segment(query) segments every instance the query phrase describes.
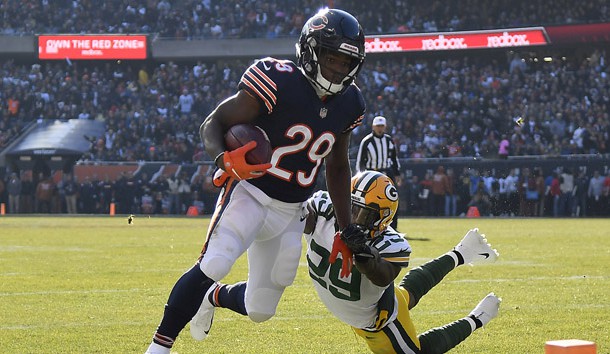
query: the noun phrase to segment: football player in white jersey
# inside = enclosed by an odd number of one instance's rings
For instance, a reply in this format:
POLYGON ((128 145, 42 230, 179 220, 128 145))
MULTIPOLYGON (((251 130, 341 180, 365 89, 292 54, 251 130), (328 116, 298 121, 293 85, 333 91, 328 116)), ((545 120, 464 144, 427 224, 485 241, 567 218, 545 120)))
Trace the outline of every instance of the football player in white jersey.
POLYGON ((408 312, 417 304, 420 298, 443 279, 449 272, 462 264, 496 260, 498 254, 487 242, 477 229, 470 230, 453 250, 410 271, 396 287, 394 281, 402 269, 408 266, 411 248, 407 240, 389 226, 396 212, 398 204, 398 193, 390 178, 380 172, 364 171, 354 176, 351 181, 353 222, 363 229, 365 237, 345 238, 338 233, 332 202, 327 192, 321 191, 315 193, 308 201, 305 237, 308 244, 307 257, 309 272, 318 295, 329 311, 342 321, 351 326, 356 334, 362 337, 373 353, 444 353, 454 347, 475 331, 497 316, 501 300, 492 293, 488 294, 469 315, 445 326, 432 329, 418 336, 408 312), (336 239, 341 239, 346 247, 338 251, 336 239), (335 262, 340 257, 342 262, 335 262))

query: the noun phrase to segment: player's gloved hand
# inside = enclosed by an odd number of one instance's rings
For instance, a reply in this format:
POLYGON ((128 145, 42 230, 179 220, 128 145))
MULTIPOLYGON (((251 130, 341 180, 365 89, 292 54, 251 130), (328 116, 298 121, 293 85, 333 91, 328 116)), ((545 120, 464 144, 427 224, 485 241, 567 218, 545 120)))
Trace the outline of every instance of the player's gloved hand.
POLYGON ((238 180, 255 178, 263 175, 272 165, 269 163, 252 165, 247 162, 245 157, 246 153, 255 148, 258 144, 254 141, 252 141, 232 151, 225 151, 222 156, 223 162, 222 169, 232 177, 238 180))
POLYGON ((229 184, 232 179, 234 180, 228 173, 221 169, 217 169, 215 173, 214 174, 213 179, 212 181, 214 186, 219 187, 219 188, 224 186, 227 182, 228 180, 229 184))
POLYGON ((364 252, 368 249, 366 242, 368 237, 365 230, 360 226, 354 223, 350 224, 341 231, 341 238, 347 246, 354 254, 358 254, 364 252))
POLYGON ((342 257, 342 266, 340 274, 341 277, 346 277, 350 275, 353 265, 353 253, 342 240, 339 232, 337 232, 334 237, 334 241, 332 247, 331 254, 329 258, 329 263, 333 264, 335 262, 338 255, 340 253, 342 257))

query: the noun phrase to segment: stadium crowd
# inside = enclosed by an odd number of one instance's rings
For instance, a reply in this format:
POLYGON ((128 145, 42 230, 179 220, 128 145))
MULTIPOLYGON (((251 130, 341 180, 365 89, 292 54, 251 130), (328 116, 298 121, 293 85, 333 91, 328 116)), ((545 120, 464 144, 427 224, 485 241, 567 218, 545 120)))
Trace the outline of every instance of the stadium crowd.
MULTIPOLYGON (((398 216, 468 216, 474 207, 480 216, 610 217, 610 171, 606 174, 599 170, 589 171, 582 169, 557 169, 545 174, 541 168, 510 169, 503 172, 465 167, 460 171, 438 165, 435 171, 428 171, 422 177, 415 174, 404 179, 398 186, 400 195, 398 216)), ((124 173, 116 180, 100 178, 96 175, 85 177, 83 181, 79 181, 69 174, 62 174, 59 179, 43 175, 33 178, 31 171, 12 172, 4 181, 0 178, 0 202, 5 205, 7 213, 98 214, 108 214, 113 203, 118 214, 168 214, 183 215, 193 206, 199 214, 210 214, 213 210, 219 190, 213 186, 211 175, 179 173, 166 176, 162 174, 155 175, 124 173)))
POLYGON ((273 0, 269 1, 237 0, 187 0, 178 2, 165 0, 149 0, 145 1, 119 0, 98 2, 90 0, 28 0, 19 2, 5 1, 0 5, 1 21, 0 33, 12 35, 47 33, 143 33, 178 39, 211 38, 269 38, 298 35, 306 18, 320 8, 327 6, 341 8, 358 17, 366 34, 448 31, 576 23, 602 22, 610 20, 610 10, 606 0, 581 1, 557 0, 552 2, 540 0, 509 0, 425 1, 383 0, 374 2, 374 10, 369 1, 347 0, 273 0))
MULTIPOLYGON (((415 158, 469 156, 496 157, 535 155, 603 154, 609 152, 610 130, 610 82, 606 51, 597 49, 581 57, 557 58, 550 62, 536 62, 513 53, 511 58, 469 55, 456 58, 369 58, 358 80, 367 102, 367 118, 352 140, 359 141, 369 131, 373 116, 384 115, 397 144, 400 158, 415 158), (515 123, 520 117, 524 122, 520 125, 515 123)), ((0 95, 3 105, 0 120, 0 150, 32 121, 47 119, 97 119, 105 122, 107 130, 104 136, 90 137, 91 151, 82 159, 93 161, 169 161, 179 163, 208 160, 197 135, 198 127, 202 120, 218 102, 231 94, 248 62, 243 60, 216 62, 143 64, 107 62, 103 64, 87 62, 44 62, 27 65, 8 60, 1 64, 2 88, 0 95)), ((356 151, 358 144, 353 144, 352 158, 356 151)))
MULTIPOLYGON (((354 158, 360 140, 369 132, 373 116, 385 115, 401 158, 458 157, 505 158, 509 156, 540 155, 605 154, 610 153, 610 82, 606 48, 592 48, 586 52, 553 55, 551 62, 529 56, 529 52, 501 54, 462 53, 458 55, 369 57, 357 81, 367 101, 367 114, 363 125, 354 131, 351 153, 354 158)), ((177 163, 209 161, 197 134, 202 119, 223 99, 232 94, 249 60, 202 60, 195 62, 65 61, 30 62, 2 59, 0 66, 2 81, 0 91, 0 152, 30 125, 48 119, 97 119, 107 124, 104 136, 90 136, 91 147, 83 161, 166 161, 177 163)), ((152 33, 171 38, 225 38, 297 36, 306 16, 329 1, 185 1, 175 5, 166 0, 93 2, 85 1, 42 1, 0 3, 3 34, 64 33, 152 33)), ((412 1, 380 1, 373 12, 360 1, 334 1, 334 5, 357 14, 367 33, 414 32, 479 29, 547 24, 586 23, 610 20, 606 1, 578 2, 563 0, 556 2, 495 0, 460 3, 412 1)), ((469 180, 467 188, 459 182, 442 193, 432 187, 433 173, 405 179, 403 197, 411 215, 460 215, 474 204, 487 215, 585 215, 587 210, 607 213, 609 178, 601 175, 602 188, 593 173, 582 177, 590 181, 578 189, 590 206, 574 208, 575 203, 543 198, 551 193, 554 176, 544 176, 545 188, 538 188, 538 208, 525 201, 526 190, 517 191, 519 198, 502 197, 502 181, 512 174, 490 176, 482 189, 469 177, 490 173, 472 169, 455 175, 458 182, 469 180), (440 195, 453 195, 441 209, 440 195), (590 208, 600 202, 601 208, 590 208)), ((205 193, 170 192, 171 186, 138 176, 124 177, 138 180, 126 184, 139 186, 139 192, 122 193, 120 181, 76 181, 79 190, 93 190, 97 200, 91 208, 83 192, 77 193, 77 212, 106 212, 111 198, 98 190, 106 183, 112 183, 113 194, 126 200, 114 199, 124 213, 149 211, 142 200, 154 199, 154 213, 182 213, 189 204, 212 205, 205 193), (189 202, 177 202, 176 193, 189 202)), ((62 186, 51 188, 54 202, 41 205, 34 192, 43 179, 26 175, 16 176, 24 181, 26 199, 19 211, 68 212, 68 202, 62 186)), ((207 182, 186 178, 191 191, 211 191, 207 182)), ((6 174, 0 194, 2 200, 8 203, 11 174, 6 174)), ((525 171, 514 171, 516 178, 527 178, 525 171)), ((568 186, 559 192, 553 196, 568 195, 568 186)))

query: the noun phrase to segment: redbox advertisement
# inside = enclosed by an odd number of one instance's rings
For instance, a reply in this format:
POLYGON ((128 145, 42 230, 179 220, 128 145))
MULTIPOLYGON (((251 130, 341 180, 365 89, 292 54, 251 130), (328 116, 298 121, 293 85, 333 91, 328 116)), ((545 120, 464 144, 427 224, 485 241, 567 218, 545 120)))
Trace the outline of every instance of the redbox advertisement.
POLYGON ((90 60, 101 59, 147 59, 147 37, 144 35, 39 35, 38 42, 39 59, 86 59, 90 60))
POLYGON ((512 47, 518 47, 542 45, 549 44, 544 27, 534 27, 532 28, 508 29, 484 31, 477 31, 413 34, 387 35, 371 36, 366 38, 365 48, 368 53, 393 52, 420 51, 455 50, 512 47))

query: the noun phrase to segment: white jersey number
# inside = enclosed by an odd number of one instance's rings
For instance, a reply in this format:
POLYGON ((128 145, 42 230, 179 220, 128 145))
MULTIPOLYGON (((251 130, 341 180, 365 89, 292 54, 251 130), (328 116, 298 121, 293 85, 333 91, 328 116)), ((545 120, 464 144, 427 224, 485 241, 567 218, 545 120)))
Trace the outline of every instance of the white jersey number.
POLYGON ((315 162, 315 166, 309 171, 298 170, 296 173, 296 180, 299 185, 306 187, 310 186, 314 181, 324 157, 329 154, 335 141, 334 136, 329 132, 324 133, 312 142, 313 133, 309 127, 305 125, 299 124, 289 128, 285 135, 297 142, 295 144, 281 147, 276 149, 273 154, 271 160, 272 167, 267 170, 268 173, 287 181, 291 180, 295 174, 291 171, 278 167, 281 160, 284 156, 297 153, 304 150, 308 150, 307 155, 310 160, 315 162))
POLYGON ((318 244, 312 239, 309 246, 311 251, 315 252, 320 256, 321 260, 318 264, 314 264, 308 254, 307 258, 310 277, 326 289, 337 298, 349 301, 356 301, 360 300, 361 273, 355 267, 352 269, 351 276, 345 281, 339 277, 342 262, 339 258, 332 264, 329 263, 330 252, 326 249, 318 244), (331 281, 328 284, 327 280, 331 281))

